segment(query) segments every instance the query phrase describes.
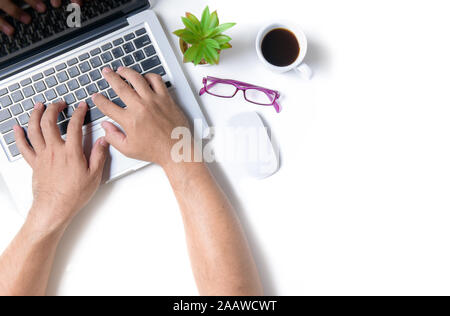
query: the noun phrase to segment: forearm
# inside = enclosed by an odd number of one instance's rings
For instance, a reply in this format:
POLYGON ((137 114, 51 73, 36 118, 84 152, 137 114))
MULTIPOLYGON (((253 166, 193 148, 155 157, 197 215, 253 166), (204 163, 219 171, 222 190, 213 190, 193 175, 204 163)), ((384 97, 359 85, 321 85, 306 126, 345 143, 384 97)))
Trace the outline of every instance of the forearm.
MULTIPOLYGON (((55 227, 44 227, 30 215, 27 219, 24 225, 13 241, 0 258, 0 295, 12 295, 23 296, 36 295, 40 296, 45 294, 57 246, 62 236, 65 226, 55 227)), ((33 214, 36 210, 32 210, 29 214, 33 214)))
POLYGON ((263 293, 257 269, 245 236, 235 211, 209 171, 206 165, 201 163, 181 163, 165 169, 180 205, 186 233, 189 252, 195 278, 201 295, 262 295, 263 293))

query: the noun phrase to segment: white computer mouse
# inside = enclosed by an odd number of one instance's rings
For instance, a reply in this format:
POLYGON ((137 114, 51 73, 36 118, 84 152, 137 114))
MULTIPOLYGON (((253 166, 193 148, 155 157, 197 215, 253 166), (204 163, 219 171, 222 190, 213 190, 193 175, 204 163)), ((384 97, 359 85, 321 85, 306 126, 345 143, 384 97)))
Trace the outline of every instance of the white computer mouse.
POLYGON ((252 178, 262 179, 270 176, 277 172, 279 168, 279 150, 271 136, 272 134, 264 124, 260 116, 255 112, 245 112, 234 116, 228 120, 226 136, 224 140, 225 144, 227 165, 232 166, 235 172, 241 175, 245 175, 252 178))

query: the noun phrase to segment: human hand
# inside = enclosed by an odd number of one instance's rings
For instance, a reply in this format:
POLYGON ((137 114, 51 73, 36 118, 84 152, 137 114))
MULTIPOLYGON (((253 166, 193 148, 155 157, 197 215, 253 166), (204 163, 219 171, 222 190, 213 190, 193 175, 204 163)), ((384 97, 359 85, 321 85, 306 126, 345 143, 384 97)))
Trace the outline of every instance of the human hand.
POLYGON ((104 138, 100 138, 93 147, 90 157, 87 159, 83 151, 82 138, 82 128, 88 107, 83 101, 75 111, 69 123, 66 141, 61 138, 57 123, 57 117, 66 106, 65 102, 51 104, 47 109, 40 102, 36 105, 30 119, 28 136, 32 147, 28 143, 23 129, 18 126, 14 126, 15 136, 18 147, 24 158, 33 170, 33 193, 34 197, 33 206, 29 216, 39 223, 39 227, 48 230, 64 228, 76 214, 80 210, 87 204, 97 190, 101 181, 104 166, 108 151, 108 145, 104 138))
POLYGON ((101 94, 95 94, 92 99, 99 109, 106 115, 115 121, 123 128, 124 132, 110 122, 104 122, 102 125, 106 133, 105 140, 126 156, 136 159, 156 163, 164 167, 172 161, 170 152, 175 141, 171 137, 172 131, 177 127, 189 127, 189 123, 183 112, 173 100, 161 76, 151 73, 144 76, 129 68, 120 67, 116 73, 109 68, 103 68, 103 75, 117 94, 126 104, 127 108, 123 109, 107 99, 101 94), (126 79, 134 88, 130 87, 122 78, 126 79))
MULTIPOLYGON (((13 0, 0 0, 0 10, 2 10, 7 14, 19 21, 25 24, 31 23, 31 16, 17 5, 13 0)), ((25 0, 26 4, 27 3, 38 12, 41 13, 45 12, 47 8, 45 4, 42 0, 25 0)), ((7 35, 12 36, 14 33, 14 28, 4 19, 0 15, 0 30, 7 35)), ((51 4, 53 7, 57 7, 61 6, 61 0, 51 0, 51 4)), ((82 0, 71 0, 72 3, 82 4, 82 0)))

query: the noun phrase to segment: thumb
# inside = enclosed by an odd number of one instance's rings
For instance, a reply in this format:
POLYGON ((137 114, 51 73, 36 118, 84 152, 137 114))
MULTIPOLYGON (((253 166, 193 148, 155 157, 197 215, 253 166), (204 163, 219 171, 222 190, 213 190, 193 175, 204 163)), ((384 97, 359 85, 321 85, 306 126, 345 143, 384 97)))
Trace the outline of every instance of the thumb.
POLYGON ((90 170, 92 174, 102 173, 107 157, 109 151, 108 150, 109 145, 106 141, 104 137, 100 138, 99 138, 93 147, 90 157, 89 166, 90 170))
POLYGON ((105 138, 106 142, 107 142, 119 151, 119 152, 124 153, 125 149, 126 140, 126 136, 117 126, 110 122, 103 122, 102 125, 105 131, 105 138))

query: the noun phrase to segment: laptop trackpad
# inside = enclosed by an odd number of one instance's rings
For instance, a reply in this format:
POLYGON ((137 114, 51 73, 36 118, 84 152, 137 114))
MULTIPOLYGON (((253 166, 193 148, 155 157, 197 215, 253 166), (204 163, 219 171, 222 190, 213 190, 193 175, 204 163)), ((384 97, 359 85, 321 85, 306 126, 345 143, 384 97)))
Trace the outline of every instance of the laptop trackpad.
MULTIPOLYGON (((128 158, 115 149, 114 147, 110 146, 109 153, 104 169, 102 182, 108 182, 126 175, 139 169, 149 164, 148 163, 128 158)), ((105 135, 104 129, 99 126, 95 126, 94 130, 84 136, 84 148, 86 155, 86 157, 90 157, 91 150, 93 145, 99 138, 105 135)))

